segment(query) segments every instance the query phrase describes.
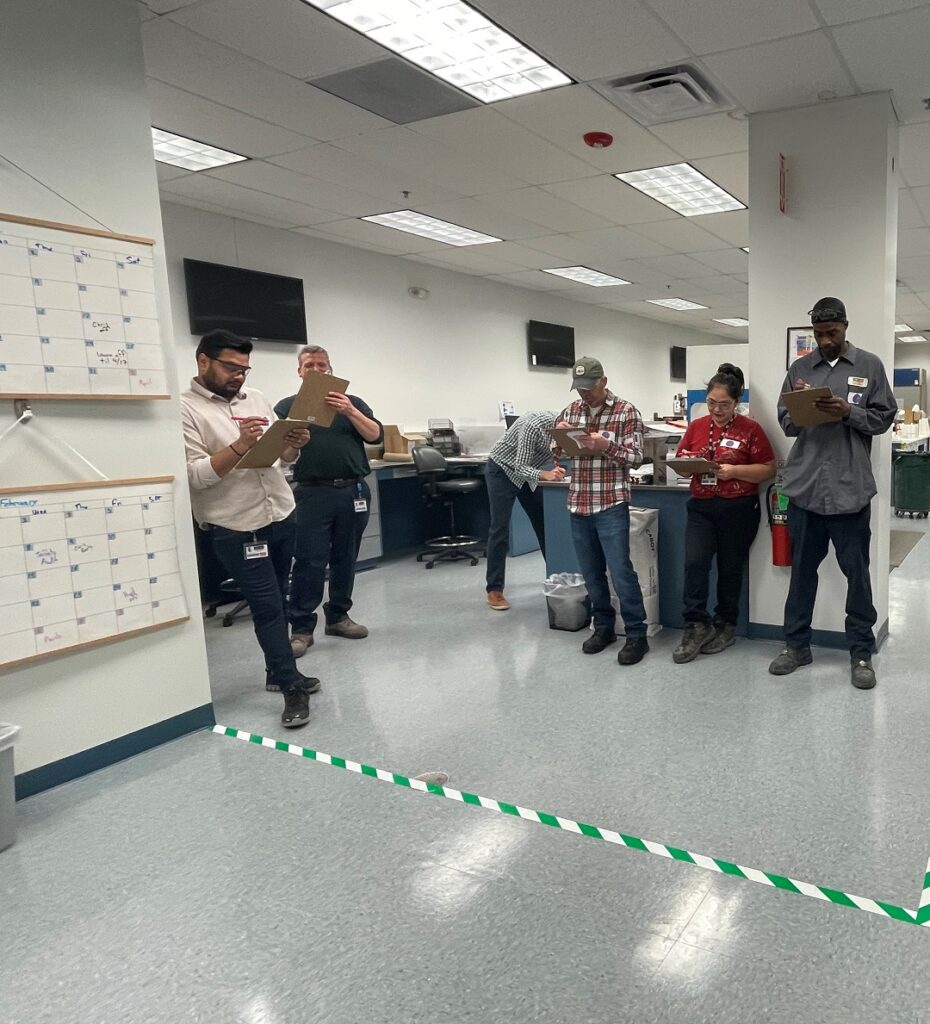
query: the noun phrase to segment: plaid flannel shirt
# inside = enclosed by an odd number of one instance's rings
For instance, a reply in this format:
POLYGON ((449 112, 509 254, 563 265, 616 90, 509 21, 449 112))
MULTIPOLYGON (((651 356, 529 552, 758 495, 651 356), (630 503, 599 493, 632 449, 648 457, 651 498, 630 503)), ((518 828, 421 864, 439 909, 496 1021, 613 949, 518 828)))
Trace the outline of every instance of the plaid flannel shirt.
POLYGON ((539 469, 552 461, 551 438, 547 431, 555 425, 557 415, 553 412, 527 412, 520 416, 492 447, 489 458, 496 463, 515 486, 520 487, 525 483, 534 491, 539 483, 539 469))
POLYGON ((640 413, 633 405, 608 391, 600 412, 592 417, 590 409, 580 398, 563 411, 560 418, 572 426, 593 433, 603 433, 609 436, 608 447, 601 456, 573 458, 568 500, 568 511, 581 515, 592 515, 630 500, 629 467, 640 465, 643 459, 643 425, 640 413))

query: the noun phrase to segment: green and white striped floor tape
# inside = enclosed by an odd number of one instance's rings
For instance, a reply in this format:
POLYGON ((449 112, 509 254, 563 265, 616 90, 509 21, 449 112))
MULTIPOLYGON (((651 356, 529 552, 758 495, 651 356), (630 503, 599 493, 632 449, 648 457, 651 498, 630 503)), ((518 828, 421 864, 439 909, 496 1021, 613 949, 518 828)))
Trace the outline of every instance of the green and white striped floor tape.
POLYGON ((403 787, 461 802, 642 852, 692 864, 699 867, 834 904, 857 909, 902 922, 930 927, 930 861, 928 865, 919 910, 910 910, 882 901, 854 895, 835 889, 744 866, 547 813, 438 785, 293 744, 216 724, 212 732, 312 760, 403 787))

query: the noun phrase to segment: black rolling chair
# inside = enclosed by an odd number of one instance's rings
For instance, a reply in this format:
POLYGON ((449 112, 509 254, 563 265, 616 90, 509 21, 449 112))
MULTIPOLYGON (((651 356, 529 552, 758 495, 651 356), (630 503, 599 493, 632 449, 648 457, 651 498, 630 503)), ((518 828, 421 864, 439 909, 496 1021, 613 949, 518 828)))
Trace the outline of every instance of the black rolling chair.
POLYGON ((479 537, 456 534, 454 509, 456 496, 471 493, 481 487, 481 481, 474 478, 447 478, 447 462, 443 455, 433 447, 421 446, 412 449, 412 456, 418 476, 422 482, 425 497, 428 505, 440 501, 450 509, 450 535, 436 537, 426 541, 426 549, 417 555, 417 561, 427 559, 425 568, 432 569, 437 561, 446 560, 470 559, 471 565, 476 566, 480 555, 484 554, 483 544, 479 537))

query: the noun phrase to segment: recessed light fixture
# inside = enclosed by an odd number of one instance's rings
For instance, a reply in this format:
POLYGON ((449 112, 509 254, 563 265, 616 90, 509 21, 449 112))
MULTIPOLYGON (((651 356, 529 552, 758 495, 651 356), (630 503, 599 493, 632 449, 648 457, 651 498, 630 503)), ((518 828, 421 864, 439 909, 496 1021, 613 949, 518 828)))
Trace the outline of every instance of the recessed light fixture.
POLYGON ((894 332, 897 333, 912 330, 911 326, 905 323, 894 324, 894 332))
POLYGON ((748 319, 735 317, 737 318, 714 318, 714 322, 733 327, 745 327, 749 325, 748 319))
POLYGON ((392 228, 438 241, 455 246, 465 246, 478 245, 501 241, 500 238, 488 235, 409 210, 402 210, 389 213, 362 217, 361 220, 392 228))
POLYGON ((565 278, 576 282, 595 287, 604 287, 630 284, 631 282, 602 273, 583 266, 574 266, 572 267, 553 268, 547 269, 543 267, 543 272, 565 278))
POLYGON ((181 167, 194 172, 248 160, 248 157, 156 128, 152 127, 154 155, 157 161, 181 167))
POLYGON ((671 165, 630 172, 619 173, 614 176, 682 215, 688 217, 746 209, 746 206, 688 163, 671 165))
POLYGON ((706 309, 710 307, 676 297, 672 298, 655 300, 644 300, 650 303, 672 309, 682 311, 701 309, 706 309))
POLYGON ((901 336, 895 338, 896 342, 905 343, 922 343, 927 342, 927 338, 924 335, 918 334, 917 335, 901 336))
POLYGON ((321 10, 419 67, 485 103, 571 84, 571 79, 466 3, 456 0, 303 0, 310 5, 321 10))

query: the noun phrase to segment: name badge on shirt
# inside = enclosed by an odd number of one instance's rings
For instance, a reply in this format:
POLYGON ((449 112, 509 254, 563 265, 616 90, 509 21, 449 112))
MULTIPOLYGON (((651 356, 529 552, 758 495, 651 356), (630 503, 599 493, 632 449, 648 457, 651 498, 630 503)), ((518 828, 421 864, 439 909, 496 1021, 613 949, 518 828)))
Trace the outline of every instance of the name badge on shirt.
POLYGON ((354 502, 354 509, 356 513, 362 513, 367 511, 368 507, 366 499, 356 499, 354 502))
POLYGON ((719 446, 730 449, 738 449, 741 444, 741 440, 727 438, 720 440, 719 446))
POLYGON ((847 382, 849 387, 866 387, 868 384, 868 378, 849 376, 847 382))
POLYGON ((705 487, 717 487, 718 479, 715 474, 703 474, 700 478, 701 485, 705 487))
POLYGON ((269 557, 269 546, 267 542, 253 542, 243 544, 244 559, 249 560, 264 558, 269 557))

